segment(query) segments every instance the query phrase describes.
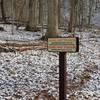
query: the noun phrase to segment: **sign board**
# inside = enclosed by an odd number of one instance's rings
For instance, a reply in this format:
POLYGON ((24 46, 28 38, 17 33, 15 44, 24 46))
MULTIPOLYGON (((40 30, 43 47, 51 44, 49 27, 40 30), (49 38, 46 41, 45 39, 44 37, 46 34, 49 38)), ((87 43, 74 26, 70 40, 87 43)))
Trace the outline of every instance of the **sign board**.
POLYGON ((65 38, 48 38, 48 51, 55 52, 72 52, 72 53, 80 51, 79 50, 79 38, 77 37, 71 38, 73 37, 69 37, 65 38))

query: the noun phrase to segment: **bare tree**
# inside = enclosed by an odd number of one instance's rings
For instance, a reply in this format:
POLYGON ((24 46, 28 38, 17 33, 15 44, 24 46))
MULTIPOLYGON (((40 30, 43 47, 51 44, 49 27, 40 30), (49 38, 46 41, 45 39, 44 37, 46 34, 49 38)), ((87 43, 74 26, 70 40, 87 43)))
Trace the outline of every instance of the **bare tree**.
POLYGON ((37 14, 38 10, 37 8, 38 2, 38 0, 29 0, 29 11, 28 22, 26 27, 26 31, 27 30, 33 31, 31 30, 36 31, 37 30, 36 25, 37 27, 38 19, 38 15, 37 17, 38 12, 37 14))
POLYGON ((6 18, 4 6, 4 0, 1 0, 1 8, 2 20, 6 23, 7 23, 6 18))
POLYGON ((39 0, 39 24, 42 25, 43 24, 44 14, 44 2, 43 1, 45 0, 39 0))
POLYGON ((75 11, 78 0, 70 0, 70 8, 71 6, 70 11, 70 19, 68 28, 68 32, 73 32, 74 30, 73 31, 73 26, 75 26, 75 19, 76 21, 75 15, 75 11))
POLYGON ((48 25, 47 36, 50 37, 57 37, 58 33, 59 33, 58 30, 58 0, 48 0, 48 25))
POLYGON ((89 10, 88 23, 89 27, 91 23, 92 12, 93 2, 93 1, 94 0, 89 0, 89 10))

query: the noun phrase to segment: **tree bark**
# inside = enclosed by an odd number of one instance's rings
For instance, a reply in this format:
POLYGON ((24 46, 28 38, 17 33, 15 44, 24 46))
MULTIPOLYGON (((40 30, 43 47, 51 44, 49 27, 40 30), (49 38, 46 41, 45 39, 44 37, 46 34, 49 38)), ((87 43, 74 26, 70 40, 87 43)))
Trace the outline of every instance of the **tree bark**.
POLYGON ((29 13, 27 27, 26 25, 26 30, 28 30, 32 31, 36 30, 36 27, 38 22, 38 18, 37 14, 38 10, 37 8, 38 2, 37 0, 29 0, 29 13))
POLYGON ((39 24, 42 25, 43 25, 44 17, 44 12, 43 8, 44 8, 43 4, 43 0, 39 0, 39 24))
POLYGON ((48 24, 47 37, 57 37, 59 32, 58 31, 58 0, 48 0, 48 24))
POLYGON ((89 0, 89 12, 88 23, 89 27, 91 23, 92 12, 93 0, 89 0))
POLYGON ((75 24, 75 18, 76 20, 75 15, 75 10, 77 2, 77 0, 70 0, 70 8, 71 6, 70 13, 70 19, 68 28, 68 32, 73 32, 74 30, 73 31, 73 27, 75 24))
POLYGON ((4 7, 4 0, 1 0, 1 8, 2 20, 6 23, 7 23, 6 18, 4 7))

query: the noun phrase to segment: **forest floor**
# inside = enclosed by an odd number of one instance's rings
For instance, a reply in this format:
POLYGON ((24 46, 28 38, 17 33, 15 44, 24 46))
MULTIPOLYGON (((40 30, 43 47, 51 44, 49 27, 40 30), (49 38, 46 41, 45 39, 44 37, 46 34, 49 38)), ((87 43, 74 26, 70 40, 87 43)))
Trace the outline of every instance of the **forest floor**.
MULTIPOLYGON (((44 98, 48 98, 51 100, 56 100, 52 98, 58 98, 59 86, 59 61, 58 63, 59 57, 59 53, 48 52, 46 48, 40 49, 37 47, 31 50, 24 50, 12 52, 0 52, 0 100, 39 100, 35 98, 38 98, 44 96, 44 98)), ((77 53, 67 53, 66 58, 67 56, 67 72, 68 70, 67 79, 67 100, 100 100, 100 30, 99 30, 94 29, 90 31, 86 30, 83 32, 78 32, 80 35, 80 51, 77 53)), ((0 44, 5 43, 10 41, 11 44, 11 39, 17 41, 28 41, 32 43, 37 43, 42 44, 42 40, 38 40, 42 37, 40 33, 29 32, 23 31, 18 32, 14 31, 15 35, 13 36, 11 32, 11 28, 10 27, 5 25, 4 27, 5 31, 1 31, 0 34, 0 44), (19 34, 22 33, 21 35, 19 34)))

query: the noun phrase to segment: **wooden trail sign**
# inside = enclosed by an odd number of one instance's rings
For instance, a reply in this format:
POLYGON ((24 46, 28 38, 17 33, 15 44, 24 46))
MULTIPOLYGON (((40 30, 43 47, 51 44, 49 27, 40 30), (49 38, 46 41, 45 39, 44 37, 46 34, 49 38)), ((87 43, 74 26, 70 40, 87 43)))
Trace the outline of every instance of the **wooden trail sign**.
POLYGON ((53 52, 67 52, 74 53, 79 51, 79 39, 80 38, 76 37, 71 38, 73 37, 69 37, 65 38, 48 38, 48 51, 53 52))
POLYGON ((69 53, 74 53, 79 51, 79 37, 74 37, 76 36, 72 37, 63 37, 59 38, 61 37, 57 38, 48 38, 48 51, 53 52, 59 52, 59 100, 66 100, 67 96, 66 98, 67 88, 66 81, 67 83, 66 79, 67 78, 66 75, 67 77, 66 69, 66 64, 67 66, 66 62, 67 64, 66 59, 66 52, 69 53))

